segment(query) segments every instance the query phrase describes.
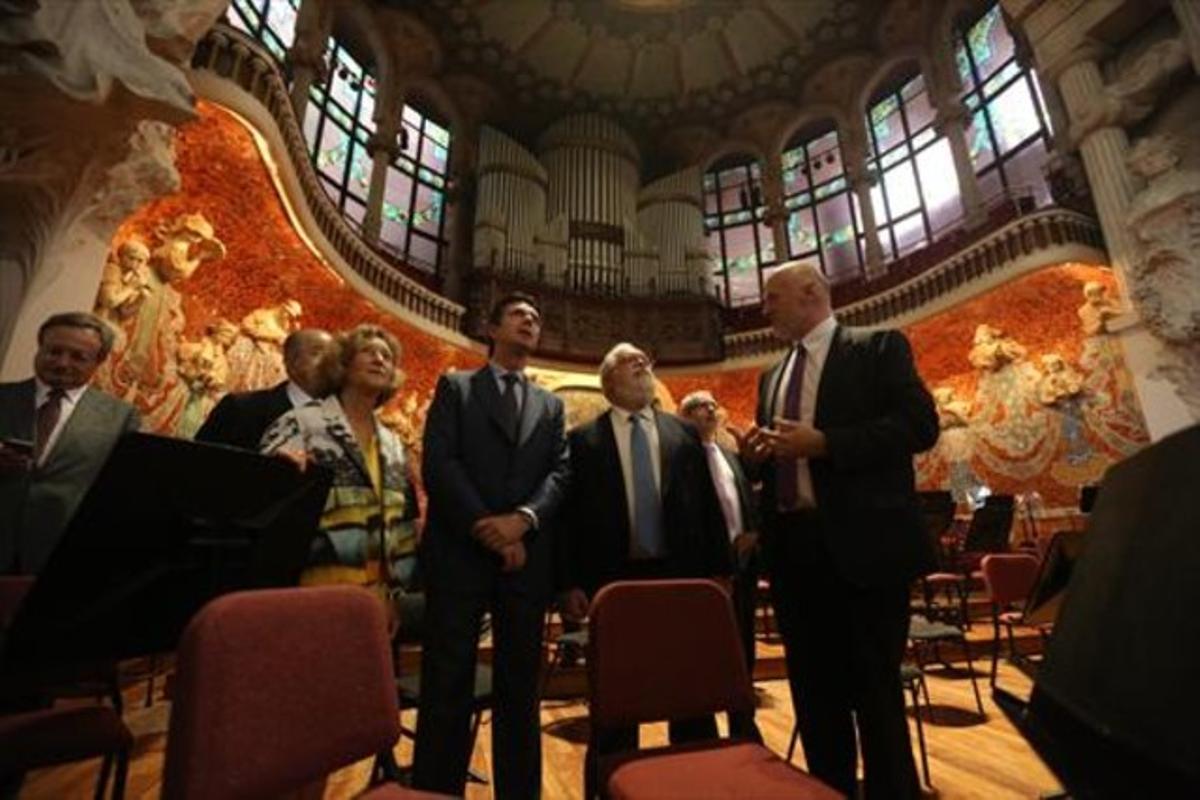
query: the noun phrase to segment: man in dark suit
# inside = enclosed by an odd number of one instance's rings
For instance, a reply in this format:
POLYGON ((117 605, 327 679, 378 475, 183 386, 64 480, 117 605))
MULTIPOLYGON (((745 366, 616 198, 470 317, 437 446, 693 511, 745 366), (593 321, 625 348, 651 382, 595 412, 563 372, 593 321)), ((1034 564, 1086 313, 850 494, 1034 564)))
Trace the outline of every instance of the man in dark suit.
POLYGON ((764 540, 775 611, 784 642, 793 700, 809 771, 848 796, 856 796, 856 737, 861 742, 867 799, 916 797, 919 789, 911 752, 899 672, 909 625, 909 583, 935 566, 922 528, 914 484, 913 455, 934 446, 939 431, 934 403, 916 371, 908 340, 897 330, 858 331, 838 326, 833 316, 828 285, 815 265, 798 263, 784 266, 766 282, 763 309, 777 336, 792 345, 788 355, 760 378, 757 423, 741 442, 744 459, 762 464, 764 540))
MULTIPOLYGON (((730 570, 729 543, 697 433, 672 415, 659 412, 653 406, 655 384, 650 358, 633 344, 620 343, 605 356, 600 368, 601 387, 612 408, 590 423, 574 428, 568 435, 572 479, 563 518, 569 525, 560 536, 560 608, 567 619, 586 617, 589 601, 602 586, 615 580, 729 576, 730 570)), ((672 720, 669 733, 673 742, 717 738, 715 721, 710 717, 697 720, 672 720)), ((614 731, 594 743, 599 753, 637 748, 637 729, 614 731)))
POLYGON ((93 482, 120 436, 141 426, 135 407, 87 384, 112 347, 113 333, 103 321, 87 312, 51 315, 39 328, 33 378, 22 382, 0 384, 0 519, 0 573, 38 574, 49 558, 88 488, 93 482))
POLYGON ((273 422, 287 412, 311 403, 321 394, 319 364, 333 342, 330 333, 317 329, 303 329, 290 334, 284 341, 283 354, 288 380, 268 389, 227 394, 218 402, 194 437, 196 441, 225 444, 249 450, 258 450, 261 438, 273 422))
POLYGON ((565 488, 567 463, 562 400, 531 382, 523 373, 541 335, 541 316, 532 298, 515 292, 499 300, 489 316, 490 363, 475 371, 441 375, 427 417, 424 434, 423 477, 429 500, 426 525, 419 558, 427 596, 414 779, 415 787, 462 796, 472 744, 470 721, 480 624, 485 610, 491 613, 494 655, 493 760, 495 793, 498 798, 535 798, 541 790, 541 755, 538 687, 543 619, 552 591, 554 525, 565 488))
MULTIPOLYGON (((732 598, 742 640, 742 647, 748 670, 752 676, 755 660, 755 626, 759 569, 758 546, 759 516, 751 485, 737 455, 717 442, 722 410, 712 394, 705 389, 689 393, 680 401, 679 415, 696 428, 704 449, 709 473, 722 513, 729 544, 733 569, 732 598)), ((730 720, 731 734, 762 742, 751 712, 747 717, 739 714, 730 720)))

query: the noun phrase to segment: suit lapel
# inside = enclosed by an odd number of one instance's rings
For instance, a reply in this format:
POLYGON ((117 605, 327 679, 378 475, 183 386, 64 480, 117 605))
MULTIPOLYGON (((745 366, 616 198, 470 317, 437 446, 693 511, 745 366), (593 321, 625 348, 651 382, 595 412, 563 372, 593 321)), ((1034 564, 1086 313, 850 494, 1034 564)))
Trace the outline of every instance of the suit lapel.
POLYGON ((737 492, 742 512, 744 524, 749 524, 749 514, 751 507, 751 498, 748 493, 748 482, 737 455, 718 445, 718 450, 729 466, 734 476, 735 487, 737 492))
POLYGON ((659 443, 660 484, 659 492, 660 498, 665 498, 669 490, 675 456, 680 443, 677 434, 677 429, 668 423, 664 424, 663 414, 655 410, 654 415, 659 443))
POLYGON ((612 420, 612 409, 599 416, 596 425, 597 449, 600 459, 599 472, 609 483, 607 495, 620 501, 617 517, 619 529, 623 537, 627 551, 631 534, 629 518, 629 511, 631 500, 626 493, 625 481, 617 448, 612 420))
POLYGON ((43 462, 43 466, 48 466, 69 451, 80 439, 80 435, 97 422, 101 402, 94 389, 88 386, 80 396, 74 409, 64 424, 50 451, 43 462))
POLYGON ((512 433, 505 424, 502 414, 501 406, 502 398, 490 365, 486 365, 474 373, 471 379, 473 396, 478 397, 483 406, 488 417, 500 432, 506 441, 513 442, 512 433))
POLYGON ((10 390, 13 399, 11 403, 5 402, 0 410, 4 416, 0 432, 9 437, 32 442, 35 437, 34 427, 36 390, 34 381, 31 379, 12 386, 10 390))
POLYGON ((546 398, 542 390, 526 378, 523 383, 524 389, 524 399, 519 430, 518 446, 523 446, 528 440, 541 416, 546 405, 546 398))
POLYGON ((778 393, 780 380, 791 353, 791 348, 787 354, 777 363, 772 367, 768 373, 765 383, 767 389, 765 396, 760 398, 760 425, 771 426, 773 422, 773 409, 776 397, 778 393))
POLYGON ((827 355, 820 375, 813 414, 813 425, 819 429, 822 427, 831 402, 836 395, 841 382, 846 364, 845 353, 850 344, 845 339, 843 327, 839 324, 834 330, 827 355))

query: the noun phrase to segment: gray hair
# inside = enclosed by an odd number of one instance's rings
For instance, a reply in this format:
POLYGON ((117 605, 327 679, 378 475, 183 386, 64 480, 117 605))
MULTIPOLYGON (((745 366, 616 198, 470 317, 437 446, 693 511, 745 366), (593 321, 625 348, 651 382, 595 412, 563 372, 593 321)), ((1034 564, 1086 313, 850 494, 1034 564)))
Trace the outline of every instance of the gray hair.
POLYGON ((37 335, 37 343, 41 346, 46 330, 57 327, 67 327, 90 330, 94 331, 100 339, 101 345, 97 360, 102 362, 110 352, 114 342, 114 332, 104 321, 94 314, 87 312, 66 312, 52 315, 43 322, 39 327, 37 335))

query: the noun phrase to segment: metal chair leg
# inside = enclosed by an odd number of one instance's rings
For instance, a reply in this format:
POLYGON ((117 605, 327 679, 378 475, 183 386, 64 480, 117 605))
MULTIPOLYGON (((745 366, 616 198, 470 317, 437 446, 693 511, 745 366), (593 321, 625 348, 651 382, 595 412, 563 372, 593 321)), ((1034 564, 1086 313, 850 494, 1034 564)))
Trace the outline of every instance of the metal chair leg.
POLYGON ((930 707, 928 696, 928 690, 923 677, 908 683, 912 695, 919 747, 925 784, 932 787, 928 758, 921 716, 920 695, 923 686, 925 692, 927 708, 930 707))
POLYGON ((990 687, 994 689, 996 684, 1000 645, 1000 633, 999 608, 993 604, 993 629, 992 656, 989 683, 990 687))
POLYGON ((961 643, 963 649, 976 702, 981 717, 986 718, 986 714, 982 703, 981 694, 978 687, 976 675, 973 664, 973 660, 971 656, 969 644, 964 636, 961 643))
POLYGON ((112 796, 113 800, 123 800, 126 785, 130 755, 130 750, 123 749, 117 754, 116 761, 116 766, 113 785, 112 796))
POLYGON ((794 753, 799 737, 799 730, 798 725, 794 725, 789 744, 786 757, 786 761, 791 762, 793 757, 794 753))
POLYGON ((94 794, 95 800, 104 800, 106 796, 109 779, 112 772, 115 755, 110 753, 104 756, 101 763, 101 767, 94 794))

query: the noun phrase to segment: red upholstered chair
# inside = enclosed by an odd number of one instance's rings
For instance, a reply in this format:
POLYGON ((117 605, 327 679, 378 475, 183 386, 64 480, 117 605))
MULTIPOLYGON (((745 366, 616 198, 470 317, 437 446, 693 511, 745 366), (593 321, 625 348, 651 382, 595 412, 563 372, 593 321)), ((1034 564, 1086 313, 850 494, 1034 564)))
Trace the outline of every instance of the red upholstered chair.
MULTIPOLYGON (((103 759, 96 789, 97 799, 105 797, 110 776, 113 780, 112 798, 123 798, 132 735, 114 708, 100 705, 68 708, 47 708, 0 716, 0 785, 13 776, 35 769, 98 757, 103 759)), ((33 576, 0 576, 0 632, 9 627, 34 580, 33 576)))
MULTIPOLYGON (((654 721, 695 718, 723 711, 750 711, 754 699, 730 599, 717 583, 705 580, 614 582, 597 593, 590 612, 589 667, 590 715, 593 743, 600 732, 654 721)), ((590 745, 585 762, 585 795, 633 800, 637 798, 753 797, 798 800, 831 800, 842 795, 757 744, 730 739, 599 756, 590 745)))
MULTIPOLYGON (((375 596, 355 586, 320 587, 239 592, 220 597, 200 611, 185 630, 178 651, 174 701, 168 737, 163 796, 172 800, 226 800, 294 795, 320 797, 328 773, 392 748, 400 735, 391 656, 383 609, 375 596)), ((386 783, 360 796, 372 798, 414 798, 431 796, 386 783)))
POLYGON ((992 608, 993 628, 992 658, 990 684, 995 687, 1000 647, 1001 626, 1006 627, 1010 660, 1016 661, 1018 656, 1015 644, 1014 627, 1023 623, 1023 612, 1015 607, 1023 604, 1032 590, 1037 575, 1039 562, 1036 556, 1027 553, 990 554, 982 559, 981 566, 984 582, 992 608))

